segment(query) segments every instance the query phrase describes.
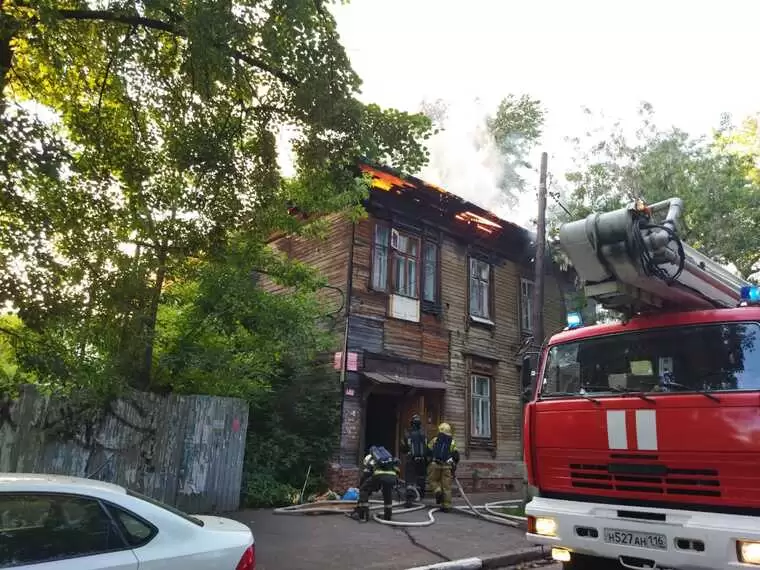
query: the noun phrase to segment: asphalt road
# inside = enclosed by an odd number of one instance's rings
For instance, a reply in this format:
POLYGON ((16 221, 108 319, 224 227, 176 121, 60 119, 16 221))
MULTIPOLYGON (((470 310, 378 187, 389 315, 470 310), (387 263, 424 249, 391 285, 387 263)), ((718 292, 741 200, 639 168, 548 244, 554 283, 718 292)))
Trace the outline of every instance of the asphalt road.
MULTIPOLYGON (((314 570, 335 569, 398 570, 467 557, 492 555, 533 546, 525 541, 524 531, 491 523, 462 514, 436 514, 437 523, 429 527, 399 529, 380 525, 374 522, 362 524, 341 515, 319 515, 305 516, 275 515, 269 510, 249 510, 236 513, 234 517, 252 528, 256 542, 257 570, 314 570)), ((424 512, 397 516, 397 520, 423 520, 424 512)))

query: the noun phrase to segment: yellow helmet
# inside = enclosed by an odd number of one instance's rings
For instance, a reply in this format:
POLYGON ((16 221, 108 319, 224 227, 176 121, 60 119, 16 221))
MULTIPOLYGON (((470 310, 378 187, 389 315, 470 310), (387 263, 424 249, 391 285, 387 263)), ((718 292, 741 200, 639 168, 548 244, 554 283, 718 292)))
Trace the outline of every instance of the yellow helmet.
POLYGON ((444 422, 439 425, 438 428, 439 433, 440 433, 451 436, 452 434, 452 429, 449 423, 444 422))

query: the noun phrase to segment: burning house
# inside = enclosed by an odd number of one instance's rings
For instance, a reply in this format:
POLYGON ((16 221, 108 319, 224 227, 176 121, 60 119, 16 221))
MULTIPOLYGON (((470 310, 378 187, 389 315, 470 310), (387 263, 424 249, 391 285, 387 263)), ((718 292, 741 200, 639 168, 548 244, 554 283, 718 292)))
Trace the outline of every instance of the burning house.
MULTIPOLYGON (((383 445, 398 455, 400 441, 412 415, 419 412, 430 435, 442 420, 451 423, 463 457, 457 474, 464 487, 492 490, 519 489, 523 479, 521 440, 522 409, 521 350, 532 336, 534 236, 527 230, 500 219, 485 210, 439 188, 384 167, 362 163, 359 169, 372 177, 372 188, 365 206, 370 216, 356 224, 336 214, 329 218, 329 237, 317 242, 298 237, 277 237, 271 245, 319 269, 331 285, 345 292, 345 338, 335 360, 343 391, 341 440, 329 473, 334 489, 357 485, 359 460, 371 444, 383 445)), ((548 262, 544 296, 544 328, 548 335, 564 326, 563 276, 548 262)))

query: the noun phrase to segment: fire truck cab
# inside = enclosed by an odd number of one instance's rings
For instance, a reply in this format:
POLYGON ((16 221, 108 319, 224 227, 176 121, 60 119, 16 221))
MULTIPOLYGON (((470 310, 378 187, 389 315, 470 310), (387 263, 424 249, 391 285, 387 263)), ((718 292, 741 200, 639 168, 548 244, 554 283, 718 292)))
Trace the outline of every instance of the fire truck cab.
POLYGON ((676 198, 650 206, 641 203, 567 224, 560 229, 560 243, 583 282, 586 296, 623 314, 621 322, 583 327, 578 314, 569 315, 567 329, 551 337, 542 349, 532 399, 526 406, 524 425, 524 460, 534 496, 526 508, 529 541, 552 547, 552 556, 568 569, 626 568, 639 570, 653 568, 696 569, 760 568, 760 291, 680 241, 677 224, 683 204, 676 198))

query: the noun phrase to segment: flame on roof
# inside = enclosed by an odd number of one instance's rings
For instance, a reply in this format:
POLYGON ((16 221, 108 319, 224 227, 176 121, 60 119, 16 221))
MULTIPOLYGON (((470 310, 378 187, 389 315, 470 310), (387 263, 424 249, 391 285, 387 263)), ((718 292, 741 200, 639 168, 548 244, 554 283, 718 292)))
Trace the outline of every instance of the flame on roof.
POLYGON ((363 173, 371 174, 372 178, 372 186, 379 189, 387 191, 391 190, 394 186, 402 188, 414 188, 415 186, 411 183, 398 177, 363 164, 359 166, 363 173))
MULTIPOLYGON (((359 167, 362 172, 372 176, 371 187, 381 190, 401 194, 408 189, 423 191, 434 191, 446 196, 451 195, 444 189, 412 177, 405 177, 401 174, 396 175, 365 163, 360 163, 359 167)), ((454 217, 459 221, 471 225, 477 230, 489 235, 503 229, 502 225, 493 220, 468 210, 457 213, 454 217)))
POLYGON ((467 211, 456 214, 455 218, 461 221, 475 224, 476 228, 489 234, 493 233, 495 230, 502 229, 501 225, 484 217, 469 211, 467 211))

